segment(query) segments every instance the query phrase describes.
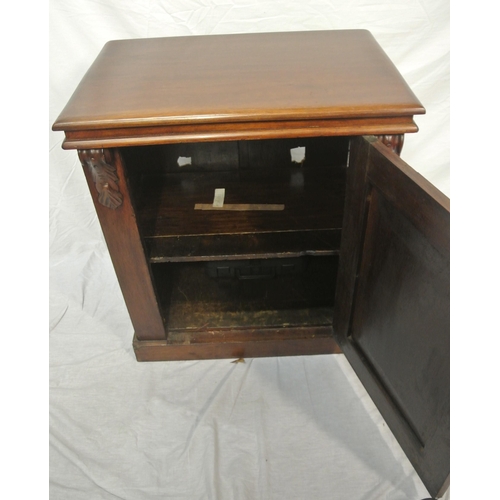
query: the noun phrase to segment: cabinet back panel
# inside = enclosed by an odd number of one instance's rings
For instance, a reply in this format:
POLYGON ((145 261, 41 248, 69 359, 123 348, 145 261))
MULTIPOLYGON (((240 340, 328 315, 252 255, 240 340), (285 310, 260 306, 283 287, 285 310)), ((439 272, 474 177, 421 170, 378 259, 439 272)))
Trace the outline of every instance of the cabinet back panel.
POLYGON ((240 168, 244 169, 273 168, 289 168, 298 164, 292 161, 291 150, 300 147, 305 148, 305 158, 301 166, 305 168, 328 166, 334 168, 344 167, 346 164, 349 138, 345 137, 298 138, 274 140, 239 141, 240 163, 240 168))
POLYGON ((189 143, 170 144, 154 146, 123 148, 122 152, 131 177, 141 174, 156 175, 163 173, 202 172, 207 171, 229 171, 237 169, 285 169, 297 165, 292 159, 290 150, 299 147, 305 147, 305 160, 301 163, 304 168, 328 166, 334 168, 343 168, 346 164, 349 138, 343 137, 317 137, 313 138, 266 140, 189 143))
POLYGON ((338 229, 342 227, 345 185, 345 169, 338 170, 326 168, 304 169, 296 166, 289 169, 272 170, 258 169, 254 171, 225 172, 166 174, 160 178, 156 176, 144 176, 141 193, 138 197, 136 205, 139 223, 145 237, 156 237, 213 234, 237 234, 266 232, 338 229), (225 204, 284 204, 284 211, 211 211, 195 210, 195 205, 200 203, 211 204, 214 198, 214 191, 218 188, 225 188, 225 204))

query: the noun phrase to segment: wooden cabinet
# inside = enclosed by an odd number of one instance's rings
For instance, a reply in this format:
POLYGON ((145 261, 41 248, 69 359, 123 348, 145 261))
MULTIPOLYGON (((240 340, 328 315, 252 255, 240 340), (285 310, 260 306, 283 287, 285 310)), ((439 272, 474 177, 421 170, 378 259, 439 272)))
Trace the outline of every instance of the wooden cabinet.
POLYGON ((291 355, 344 352, 431 493, 437 496, 449 474, 449 200, 398 157, 405 133, 418 131, 412 116, 425 110, 368 31, 342 31, 123 40, 107 43, 52 128, 66 132, 63 148, 77 148, 135 332, 134 348, 138 361, 291 355))

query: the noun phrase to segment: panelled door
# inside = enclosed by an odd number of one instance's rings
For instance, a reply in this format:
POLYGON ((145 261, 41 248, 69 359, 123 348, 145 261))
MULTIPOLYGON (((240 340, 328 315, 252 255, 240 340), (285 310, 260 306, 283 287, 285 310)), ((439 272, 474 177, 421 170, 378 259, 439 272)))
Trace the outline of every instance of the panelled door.
POLYGON ((334 333, 346 356, 432 496, 440 496, 445 490, 449 480, 450 368, 449 351, 449 219, 449 199, 374 137, 357 137, 352 140, 349 155, 345 218, 341 247, 334 320, 334 333))

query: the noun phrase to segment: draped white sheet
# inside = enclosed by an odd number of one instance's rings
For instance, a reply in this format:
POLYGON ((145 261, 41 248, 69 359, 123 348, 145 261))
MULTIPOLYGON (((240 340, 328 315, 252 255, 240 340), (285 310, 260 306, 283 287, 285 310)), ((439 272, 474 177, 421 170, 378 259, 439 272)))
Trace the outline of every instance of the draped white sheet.
MULTIPOLYGON (((63 134, 50 132, 50 349, 51 366, 50 407, 50 471, 52 500, 85 499, 263 499, 416 500, 429 495, 343 356, 254 359, 233 365, 229 360, 138 364, 131 348, 133 331, 75 151, 61 150, 63 134)), ((372 0, 295 2, 246 0, 98 0, 92 1, 50 0, 50 119, 52 124, 104 44, 110 39, 251 32, 369 28, 428 111, 415 119, 421 131, 406 136, 402 157, 449 196, 449 13, 447 0, 372 0)))

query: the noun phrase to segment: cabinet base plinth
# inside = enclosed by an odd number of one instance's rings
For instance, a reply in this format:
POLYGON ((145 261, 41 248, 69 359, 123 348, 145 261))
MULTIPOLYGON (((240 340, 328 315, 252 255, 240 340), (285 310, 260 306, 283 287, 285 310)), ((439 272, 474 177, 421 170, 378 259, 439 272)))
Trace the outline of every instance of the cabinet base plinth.
POLYGON ((301 338, 273 338, 266 340, 243 340, 224 342, 208 342, 176 344, 170 343, 166 340, 139 340, 134 335, 133 346, 137 361, 158 361, 243 358, 284 356, 327 354, 335 354, 342 353, 341 349, 330 335, 326 336, 324 334, 328 329, 331 333, 331 328, 321 328, 321 333, 316 331, 308 336, 306 335, 301 338))

